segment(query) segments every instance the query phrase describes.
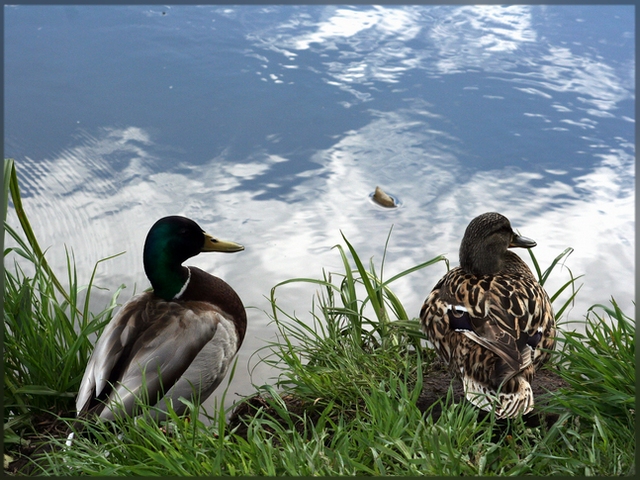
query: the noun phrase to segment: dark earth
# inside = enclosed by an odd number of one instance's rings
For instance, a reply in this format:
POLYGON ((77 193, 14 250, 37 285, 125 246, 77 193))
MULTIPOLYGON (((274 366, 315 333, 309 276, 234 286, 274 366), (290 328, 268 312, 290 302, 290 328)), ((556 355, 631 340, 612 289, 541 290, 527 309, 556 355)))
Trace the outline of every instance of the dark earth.
MULTIPOLYGON (((450 386, 453 390, 453 402, 457 403, 464 400, 462 382, 452 376, 446 367, 441 363, 437 361, 432 364, 432 368, 424 375, 422 391, 417 401, 417 406, 421 412, 425 412, 431 408, 430 414, 435 422, 440 417, 450 386)), ((258 394, 246 399, 234 410, 229 422, 229 428, 238 427, 237 434, 245 437, 246 431, 245 420, 261 408, 273 417, 277 417, 277 413, 268 400, 258 394)), ((537 372, 532 383, 532 387, 537 407, 547 403, 547 394, 570 386, 556 373, 547 369, 543 369, 537 372)), ((289 412, 296 416, 300 416, 304 413, 313 420, 319 417, 320 413, 315 413, 312 405, 307 405, 299 399, 292 396, 282 396, 289 412)), ((539 412, 535 407, 532 412, 524 416, 523 420, 528 427, 534 428, 543 425, 550 428, 558 419, 558 415, 539 412)), ((305 428, 300 424, 301 429, 305 428)))

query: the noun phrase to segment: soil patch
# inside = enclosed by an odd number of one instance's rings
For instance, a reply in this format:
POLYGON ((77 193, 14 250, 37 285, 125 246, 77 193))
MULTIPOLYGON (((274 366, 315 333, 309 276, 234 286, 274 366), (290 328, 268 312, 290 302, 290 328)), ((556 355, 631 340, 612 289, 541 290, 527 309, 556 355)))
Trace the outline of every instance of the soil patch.
MULTIPOLYGON (((452 387, 454 404, 464 400, 464 392, 462 382, 458 379, 453 377, 447 368, 441 362, 435 361, 423 380, 423 389, 417 401, 418 407, 423 413, 432 407, 431 414, 434 420, 438 419, 442 412, 442 406, 445 402, 450 384, 452 387)), ((536 406, 546 405, 551 397, 547 395, 570 385, 554 371, 544 368, 536 373, 531 384, 536 406)), ((555 414, 544 414, 534 407, 533 411, 524 416, 525 423, 530 427, 534 427, 544 424, 549 426, 556 422, 559 417, 555 414)))
MULTIPOLYGON (((21 444, 15 449, 8 453, 5 445, 5 454, 10 456, 13 460, 4 466, 4 472, 11 475, 30 475, 34 474, 35 467, 31 460, 39 455, 47 452, 52 449, 49 439, 50 436, 61 438, 65 438, 68 433, 68 425, 58 417, 64 415, 62 411, 56 415, 47 411, 36 416, 33 424, 36 432, 24 437, 21 444)), ((5 456, 5 462, 9 459, 5 456)))
MULTIPOLYGON (((417 401, 417 406, 422 413, 430 409, 430 414, 435 422, 442 413, 442 408, 446 403, 449 387, 452 386, 453 402, 465 401, 462 383, 458 379, 453 377, 449 371, 442 363, 435 361, 429 370, 424 376, 422 391, 417 401)), ((279 414, 263 396, 255 395, 240 403, 233 412, 229 421, 229 427, 238 429, 236 433, 246 438, 247 422, 260 408, 274 418, 281 418, 279 414)), ((548 393, 552 393, 568 385, 558 374, 550 370, 544 369, 537 372, 532 383, 536 406, 545 405, 549 400, 548 393)), ((306 404, 302 400, 291 395, 286 395, 282 398, 289 412, 296 416, 306 415, 311 421, 315 421, 320 415, 313 404, 306 404)), ((550 426, 557 421, 559 415, 542 413, 537 407, 524 417, 525 424, 530 427, 536 427, 542 425, 550 426)), ((295 427, 300 430, 304 428, 300 422, 295 427)))

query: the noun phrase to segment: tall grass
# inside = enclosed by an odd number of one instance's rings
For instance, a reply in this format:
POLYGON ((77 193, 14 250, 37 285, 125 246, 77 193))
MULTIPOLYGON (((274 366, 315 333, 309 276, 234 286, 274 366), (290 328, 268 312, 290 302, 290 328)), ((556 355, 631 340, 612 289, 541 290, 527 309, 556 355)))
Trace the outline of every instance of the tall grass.
POLYGON ((561 374, 576 393, 572 398, 579 401, 563 406, 584 418, 595 419, 603 416, 615 421, 625 424, 635 419, 635 362, 633 361, 635 352, 635 322, 621 311, 615 300, 611 298, 611 306, 597 305, 591 307, 584 322, 584 332, 576 331, 564 332, 562 339, 563 347, 559 352, 557 362, 568 367, 561 370, 561 374))
MULTIPOLYGON (((393 292, 394 281, 447 259, 440 256, 385 279, 385 243, 380 264, 363 261, 346 237, 335 249, 342 262, 342 271, 321 273, 321 278, 298 278, 279 283, 270 291, 271 316, 278 338, 267 347, 265 361, 281 369, 276 385, 257 386, 256 396, 246 399, 231 420, 221 406, 204 423, 197 404, 186 418, 169 412, 169 421, 159 424, 151 419, 153 408, 140 405, 141 416, 134 419, 126 417, 107 424, 84 421, 85 435, 77 436, 71 448, 65 447, 63 435, 40 435, 52 447, 30 461, 33 473, 63 475, 324 475, 629 475, 635 473, 635 324, 612 300, 610 306, 596 305, 586 313, 584 332, 562 332, 554 359, 559 373, 570 386, 552 393, 544 409, 560 417, 554 425, 531 428, 520 418, 510 420, 506 427, 492 416, 481 415, 467 402, 454 403, 451 389, 443 402, 442 414, 437 418, 417 408, 424 376, 431 373, 433 352, 424 348, 418 322, 393 292), (287 295, 287 287, 301 282, 318 287, 308 315, 298 316, 281 308, 277 298, 287 295)), ((63 295, 50 269, 43 267, 43 256, 24 227, 22 233, 7 229, 16 246, 5 250, 5 264, 13 258, 12 272, 5 273, 5 435, 11 455, 17 455, 17 441, 34 438, 34 419, 40 411, 71 412, 73 399, 91 346, 87 335, 100 330, 113 311, 118 290, 103 311, 93 316, 88 308, 95 270, 86 287, 79 286, 70 254, 66 275, 70 286, 63 295), (25 275, 22 264, 33 266, 34 276, 25 275), (79 300, 82 288, 86 288, 84 300, 79 300)), ((569 270, 569 278, 552 297, 556 311, 562 313, 579 291, 569 270), (560 304, 561 292, 570 297, 560 304)), ((532 257, 538 276, 544 283, 567 259, 567 249, 544 271, 532 257)))
MULTIPOLYGON (((325 415, 328 410, 349 428, 349 440, 368 453, 365 473, 370 474, 423 474, 446 475, 474 474, 585 474, 589 475, 628 474, 634 471, 635 445, 635 401, 634 322, 612 301, 612 307, 594 305, 584 318, 585 332, 561 332, 558 347, 551 363, 558 365, 558 373, 570 386, 555 393, 544 410, 559 416, 559 421, 550 427, 529 428, 521 419, 511 420, 507 435, 493 416, 480 419, 477 411, 463 404, 452 405, 449 398, 442 416, 434 421, 426 411, 423 415, 414 405, 422 387, 421 372, 429 373, 433 352, 422 350, 416 341, 421 337, 417 319, 408 316, 389 287, 393 280, 446 259, 438 257, 399 274, 386 281, 379 277, 372 261, 366 270, 355 248, 343 237, 346 248, 335 246, 343 261, 344 273, 323 274, 322 280, 294 279, 277 284, 271 291, 272 316, 279 333, 278 341, 271 346, 274 356, 265 360, 281 369, 278 385, 289 395, 293 395, 314 406, 320 405, 325 415), (279 309, 277 290, 296 282, 312 282, 322 287, 307 318, 300 318, 279 309), (365 308, 372 305, 373 315, 367 315, 365 308)), ((531 251, 534 270, 542 284, 562 266, 570 277, 550 296, 558 321, 579 292, 578 279, 564 264, 573 249, 565 249, 543 270, 531 251)))
POLYGON ((367 270, 354 248, 343 235, 347 250, 341 245, 335 246, 343 263, 344 271, 340 273, 323 273, 323 279, 296 278, 279 283, 272 288, 270 299, 272 310, 271 315, 279 334, 279 339, 268 348, 274 353, 263 361, 282 370, 278 384, 281 388, 294 389, 297 395, 318 404, 333 402, 342 409, 355 408, 351 403, 353 398, 364 398, 370 391, 379 388, 379 381, 401 373, 414 384, 422 379, 418 371, 422 364, 418 358, 422 352, 420 342, 423 337, 415 321, 408 315, 400 301, 390 288, 390 284, 402 277, 446 259, 439 256, 395 275, 386 281, 381 277, 384 265, 384 252, 379 277, 372 260, 367 270), (277 304, 277 291, 290 283, 313 283, 321 288, 313 300, 309 319, 301 319, 282 310, 277 304))
POLYGON ((102 312, 94 315, 89 309, 91 293, 95 287, 93 283, 98 266, 103 260, 97 263, 86 285, 79 285, 72 254, 67 251, 67 280, 70 287, 66 290, 46 262, 45 256, 36 239, 21 202, 15 166, 11 160, 5 160, 4 198, 8 200, 9 192, 22 228, 22 234, 4 222, 4 230, 15 246, 4 248, 4 300, 3 304, 4 324, 3 332, 4 364, 4 444, 17 443, 29 433, 35 433, 34 419, 44 413, 56 414, 74 411, 73 401, 81 380, 85 365, 92 350, 91 334, 100 331, 110 319, 120 289, 116 290, 110 302, 102 312), (34 272, 28 275, 25 270, 34 272))

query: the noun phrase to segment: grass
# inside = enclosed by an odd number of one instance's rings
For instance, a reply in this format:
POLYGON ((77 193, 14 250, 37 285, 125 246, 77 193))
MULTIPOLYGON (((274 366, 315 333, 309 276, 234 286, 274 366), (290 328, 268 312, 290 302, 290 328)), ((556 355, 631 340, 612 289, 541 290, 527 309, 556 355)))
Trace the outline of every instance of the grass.
POLYGON ((5 162, 5 189, 9 186, 13 203, 21 223, 24 237, 8 225, 4 225, 6 234, 13 239, 16 246, 4 249, 4 339, 4 445, 18 443, 29 433, 35 433, 34 418, 44 413, 73 411, 73 402, 87 361, 92 349, 91 334, 103 328, 111 317, 118 291, 103 311, 94 316, 88 309, 96 268, 85 287, 79 285, 72 256, 67 254, 67 278, 69 287, 66 291, 48 265, 24 213, 17 188, 17 179, 13 162, 5 162), (26 274, 22 266, 28 267, 34 273, 26 274), (87 293, 80 299, 83 290, 87 293))
MULTIPOLYGON (((506 427, 490 415, 481 415, 466 402, 455 403, 450 389, 439 417, 418 407, 424 379, 432 373, 434 353, 424 347, 416 318, 409 314, 391 288, 397 279, 447 260, 441 256, 384 279, 384 246, 381 264, 364 263, 346 238, 335 248, 343 263, 341 272, 322 272, 321 278, 291 279, 272 287, 270 314, 278 339, 258 354, 281 371, 275 385, 257 386, 256 395, 243 402, 232 416, 220 406, 210 417, 201 418, 197 404, 186 418, 171 414, 168 422, 158 425, 150 417, 152 408, 141 406, 142 417, 118 419, 113 425, 85 422, 86 434, 76 438, 72 448, 65 448, 63 435, 72 414, 74 399, 91 346, 88 335, 100 332, 113 313, 119 289, 99 314, 90 313, 87 302, 94 287, 93 274, 84 288, 79 286, 72 255, 68 255, 66 278, 70 286, 66 291, 48 267, 32 230, 22 225, 28 218, 19 214, 22 230, 6 229, 17 246, 4 251, 5 268, 5 403, 5 455, 15 458, 28 451, 27 467, 31 473, 61 475, 385 475, 632 475, 635 471, 635 324, 612 300, 610 305, 594 305, 586 314, 584 331, 562 333, 554 361, 567 386, 553 393, 543 410, 559 417, 552 426, 529 427, 522 419, 511 420, 506 427), (319 288, 307 315, 299 317, 280 308, 277 297, 286 295, 288 286, 303 282, 319 288), (44 411, 62 427, 43 434, 39 420, 44 411), (28 442, 47 444, 38 457, 28 448, 28 442)), ((569 269, 569 280, 552 296, 558 317, 579 291, 569 269), (561 292, 570 297, 560 304, 561 292)), ((533 256, 534 270, 542 282, 557 272, 570 253, 567 249, 544 272, 533 256)), ((21 208, 18 189, 11 190, 14 208, 21 208)))
POLYGON ((353 246, 343 237, 348 250, 336 245, 344 266, 344 274, 323 273, 323 280, 301 278, 284 281, 272 288, 270 299, 272 307, 271 316, 279 332, 279 340, 268 347, 273 353, 265 358, 264 362, 283 369, 277 386, 290 390, 294 389, 297 396, 322 404, 332 400, 342 409, 352 408, 352 398, 362 398, 378 386, 378 381, 398 374, 400 365, 407 381, 417 382, 419 375, 422 336, 414 319, 410 317, 389 286, 395 280, 446 259, 440 256, 402 272, 385 281, 377 275, 374 264, 370 263, 369 270, 365 269, 353 246), (301 320, 278 307, 276 291, 285 285, 298 282, 312 283, 321 287, 317 300, 313 300, 309 320, 301 320), (357 267, 352 270, 349 254, 357 267), (342 404, 340 399, 346 399, 349 404, 342 404), (340 280, 333 284, 334 276, 340 280))

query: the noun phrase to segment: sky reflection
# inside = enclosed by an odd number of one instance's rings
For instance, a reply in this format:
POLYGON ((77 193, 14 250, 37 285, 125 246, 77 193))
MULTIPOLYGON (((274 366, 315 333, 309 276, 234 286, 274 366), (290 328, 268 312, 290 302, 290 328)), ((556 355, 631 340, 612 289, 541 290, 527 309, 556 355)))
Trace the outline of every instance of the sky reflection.
MULTIPOLYGON (((62 77, 17 74, 33 67, 19 62, 30 46, 19 24, 8 32, 6 136, 6 156, 16 156, 26 211, 55 271, 65 273, 65 245, 74 251, 81 281, 87 281, 96 261, 124 250, 125 254, 99 265, 96 283, 113 291, 123 282, 122 302, 149 285, 142 270, 142 248, 148 228, 162 215, 181 214, 192 218, 212 234, 243 244, 247 250, 232 255, 202 254, 189 262, 225 278, 248 306, 249 328, 230 395, 252 393, 246 369, 250 356, 275 335, 266 298, 274 284, 295 277, 321 277, 323 271, 341 271, 341 259, 332 246, 342 242, 341 231, 364 258, 380 263, 388 233, 393 228, 385 269, 386 278, 443 253, 456 265, 458 245, 470 219, 492 209, 509 217, 515 229, 537 241, 535 255, 544 267, 568 246, 576 249, 565 263, 584 285, 567 319, 579 320, 593 303, 607 304, 611 295, 631 315, 634 292, 635 73, 632 22, 615 19, 633 8, 515 6, 280 6, 170 7, 164 17, 146 7, 104 7, 100 15, 119 27, 114 32, 122 40, 124 68, 111 74, 119 79, 131 77, 141 58, 148 60, 140 82, 121 85, 127 96, 92 97, 92 121, 100 127, 76 126, 86 107, 82 99, 54 95, 58 84, 74 85, 75 58, 58 60, 62 77), (402 202, 398 209, 383 209, 369 199, 377 184, 402 202), (21 112, 37 112, 19 129, 21 112), (38 142, 50 125, 59 127, 51 137, 38 142), (36 106, 28 103, 27 91, 38 91, 36 106), (66 125, 73 123, 72 137, 60 134, 66 125), (51 95, 56 104, 39 111, 51 95), (126 12, 127 23, 118 23, 120 12, 126 12), (153 42, 138 42, 154 31, 153 42)), ((409 312, 417 316, 422 302, 446 267, 438 265, 397 281, 394 290, 409 312)), ((286 310, 307 317, 315 287, 289 284, 278 292, 278 303, 286 310)), ((79 87, 89 91, 106 80, 101 70, 85 69, 79 87)), ((570 277, 566 268, 551 276, 546 288, 552 293, 570 277)), ((274 373, 262 366, 254 370, 253 383, 262 384, 274 373)), ((96 311, 103 307, 110 292, 96 291, 93 300, 96 311)), ((54 37, 56 22, 46 24, 41 34, 54 37)), ((81 16, 64 36, 71 36, 87 18, 81 16)), ((104 37, 97 37, 88 54, 94 55, 104 37)), ((9 27, 15 9, 5 10, 9 27)))
POLYGON ((307 20, 305 13, 249 36, 257 46, 282 53, 295 62, 296 51, 312 49, 319 57, 333 51, 339 51, 337 60, 322 62, 330 79, 326 82, 351 92, 361 101, 369 100, 371 94, 349 86, 355 84, 367 84, 374 81, 396 83, 400 76, 414 69, 424 70, 433 75, 449 75, 463 73, 472 69, 516 75, 508 81, 536 86, 521 90, 551 98, 545 91, 579 94, 578 100, 591 106, 590 114, 598 115, 615 108, 617 103, 633 96, 627 87, 620 84, 620 79, 612 67, 591 52, 585 55, 574 53, 570 47, 547 44, 546 40, 537 42, 539 36, 532 21, 532 6, 520 5, 510 6, 481 5, 454 7, 435 7, 428 10, 434 21, 425 23, 425 9, 416 6, 398 7, 375 6, 363 9, 327 8, 326 19, 315 22, 307 20), (413 49, 410 41, 426 35, 432 44, 433 51, 425 50, 420 43, 413 49))
MULTIPOLYGON (((149 285, 143 274, 141 252, 146 231, 157 217, 179 213, 196 219, 205 229, 221 237, 242 243, 247 250, 235 255, 201 255, 188 262, 218 274, 234 286, 249 307, 250 331, 240 359, 241 365, 274 334, 264 313, 270 309, 264 297, 275 283, 294 277, 320 277, 322 269, 340 271, 340 258, 331 247, 341 242, 342 231, 363 257, 380 262, 386 237, 393 226, 386 270, 388 277, 443 252, 457 265, 457 248, 467 222, 480 212, 498 210, 510 218, 514 227, 539 243, 534 252, 543 267, 565 248, 571 246, 576 250, 566 263, 576 275, 585 274, 583 287, 570 318, 578 320, 592 303, 607 303, 612 293, 623 308, 631 312, 634 292, 630 279, 634 278, 633 161, 620 151, 603 156, 599 166, 569 183, 558 180, 544 182, 541 174, 506 169, 479 172, 469 178, 461 178, 454 154, 438 143, 438 135, 415 129, 415 123, 397 112, 380 117, 313 156, 322 169, 312 177, 303 172, 297 186, 283 199, 255 200, 261 192, 238 189, 245 179, 267 174, 272 165, 284 160, 276 156, 240 165, 218 158, 184 173, 156 172, 146 165, 154 156, 144 150, 150 139, 141 129, 112 130, 41 165, 49 174, 39 179, 39 190, 24 201, 44 247, 53 244, 48 253, 55 271, 65 271, 62 241, 76 253, 81 278, 87 279, 94 262, 126 247, 126 254, 99 266, 96 284, 113 288, 123 282, 128 288, 120 299, 128 298, 134 285, 139 290, 149 285), (402 200, 401 208, 385 211, 371 203, 368 196, 378 183, 402 200), (99 185, 82 183, 85 169, 97 165, 112 165, 110 175, 99 185), (120 169, 104 159, 119 156, 120 169), (358 161, 366 154, 367 163, 358 161)), ((414 316, 431 287, 444 272, 443 264, 417 273, 396 283, 395 292, 414 316)), ((277 296, 282 307, 304 317, 310 306, 313 287, 285 287, 277 296)), ((569 278, 566 272, 552 276, 546 288, 552 293, 569 278)), ((271 375, 258 369, 254 375, 271 375)), ((253 378, 259 384, 267 379, 253 378)))

